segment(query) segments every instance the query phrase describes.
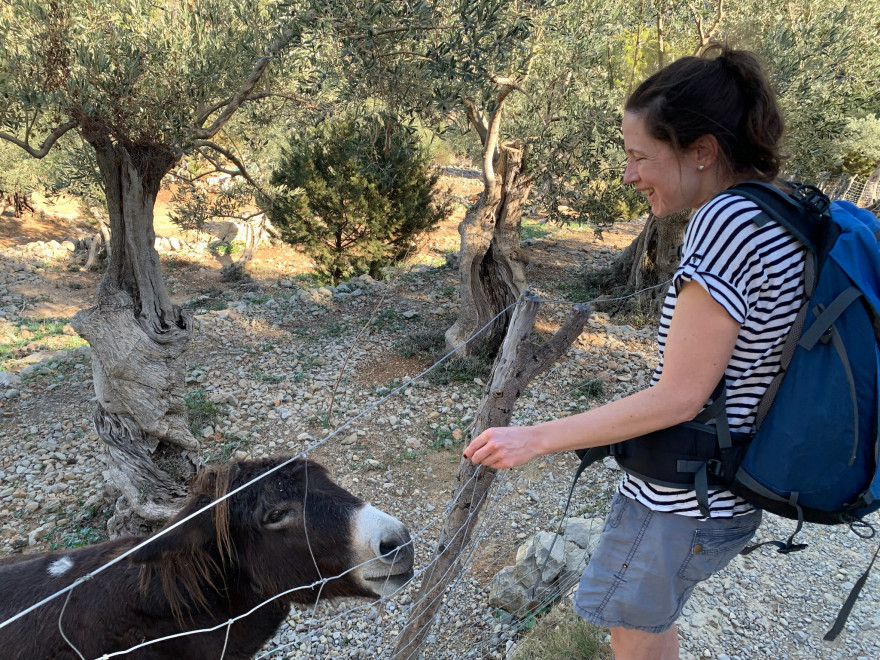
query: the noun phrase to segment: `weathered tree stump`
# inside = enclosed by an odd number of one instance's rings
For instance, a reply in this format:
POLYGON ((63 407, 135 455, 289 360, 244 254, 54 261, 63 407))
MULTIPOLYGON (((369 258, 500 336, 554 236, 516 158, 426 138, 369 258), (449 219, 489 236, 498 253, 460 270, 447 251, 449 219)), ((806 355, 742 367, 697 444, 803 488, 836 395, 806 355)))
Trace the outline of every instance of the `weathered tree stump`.
MULTIPOLYGON (((539 306, 536 296, 526 290, 515 310, 499 354, 495 362, 487 391, 479 405, 475 417, 473 435, 477 435, 488 428, 509 425, 515 404, 530 381, 549 367, 568 347, 581 332, 591 312, 590 307, 584 304, 575 306, 571 315, 549 341, 536 347, 530 338, 539 306)), ((418 657, 446 587, 460 572, 459 557, 468 544, 496 473, 494 469, 474 466, 469 460, 461 459, 457 476, 457 487, 450 512, 440 537, 433 561, 425 571, 420 589, 407 623, 398 639, 393 659, 402 660, 418 657)))
POLYGON ((629 245, 600 279, 600 285, 604 292, 612 296, 617 296, 642 291, 631 304, 643 312, 659 318, 666 292, 664 287, 651 288, 672 278, 680 262, 679 251, 691 212, 686 210, 664 218, 658 218, 651 214, 639 236, 629 245))
MULTIPOLYGON (((460 305, 458 318, 445 334, 447 349, 451 350, 463 344, 502 310, 518 300, 526 285, 525 268, 529 259, 520 246, 522 209, 531 187, 532 179, 525 171, 527 149, 516 143, 505 143, 499 147, 499 155, 491 177, 485 177, 484 190, 476 209, 465 217, 458 227, 461 238, 459 261, 459 285, 460 305)), ((480 344, 487 343, 494 348, 500 344, 511 317, 505 314, 495 320, 478 341, 462 346, 459 354, 476 354, 480 344)))

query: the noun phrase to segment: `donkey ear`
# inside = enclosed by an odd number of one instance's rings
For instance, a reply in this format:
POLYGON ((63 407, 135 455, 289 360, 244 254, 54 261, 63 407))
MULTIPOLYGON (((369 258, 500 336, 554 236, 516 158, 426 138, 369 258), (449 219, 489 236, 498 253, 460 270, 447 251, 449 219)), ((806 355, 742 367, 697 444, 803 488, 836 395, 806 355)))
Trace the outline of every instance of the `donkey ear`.
MULTIPOLYGON (((186 556, 203 547, 214 539, 214 514, 213 509, 209 509, 196 516, 166 533, 152 536, 147 544, 132 554, 130 558, 133 563, 145 564, 160 561, 171 555, 182 555, 186 556)), ((166 527, 171 525, 208 505, 212 501, 207 497, 198 497, 190 500, 178 514, 166 527)))

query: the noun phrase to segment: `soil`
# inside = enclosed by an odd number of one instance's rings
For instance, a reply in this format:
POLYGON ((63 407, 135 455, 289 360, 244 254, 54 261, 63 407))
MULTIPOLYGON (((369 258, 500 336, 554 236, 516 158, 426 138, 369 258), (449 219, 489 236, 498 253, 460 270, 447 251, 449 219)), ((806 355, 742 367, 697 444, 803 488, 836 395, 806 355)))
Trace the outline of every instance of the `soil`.
MULTIPOLYGON (((254 290, 281 300, 309 279, 311 264, 307 254, 277 241, 261 245, 248 268, 252 280, 245 285, 222 282, 220 269, 229 260, 207 248, 213 237, 183 233, 168 218, 168 194, 158 199, 154 226, 157 237, 176 237, 184 246, 180 251, 160 251, 162 269, 174 302, 192 306, 194 301, 224 301, 238 335, 219 339, 206 331, 191 345, 190 365, 210 365, 192 386, 207 389, 240 380, 250 358, 263 361, 259 377, 270 384, 291 374, 273 374, 264 346, 273 346, 280 357, 296 351, 303 361, 314 359, 302 342, 339 335, 339 353, 352 346, 370 359, 354 359, 337 372, 317 376, 308 388, 295 390, 335 399, 334 417, 344 420, 359 412, 360 401, 376 400, 375 393, 415 376, 432 365, 429 356, 402 353, 396 345, 400 338, 446 329, 456 316, 456 269, 442 266, 459 248, 458 224, 465 213, 465 205, 419 242, 418 251, 374 293, 351 305, 333 304, 330 313, 289 315, 278 321, 252 313, 239 315, 232 306, 254 290), (390 332, 379 332, 390 308, 405 309, 407 305, 420 312, 412 321, 395 316, 390 332)), ((8 295, 21 302, 17 320, 0 319, 0 343, 10 347, 0 358, 0 371, 19 375, 39 366, 24 381, 22 399, 0 399, 0 442, 10 450, 0 462, 0 491, 7 487, 6 498, 0 497, 0 554, 39 551, 101 540, 105 534, 98 521, 83 518, 111 501, 101 488, 101 448, 90 422, 94 394, 87 356, 67 358, 79 340, 68 326, 63 333, 28 340, 24 322, 65 321, 93 304, 101 272, 83 270, 84 254, 77 250, 65 260, 32 266, 33 277, 8 284, 8 295), (56 437, 67 456, 60 464, 54 452, 38 457, 43 473, 70 487, 32 505, 15 471, 39 450, 39 437, 56 437)), ((413 465, 398 458, 405 435, 441 440, 428 422, 437 411, 471 409, 481 396, 481 381, 428 387, 424 406, 412 406, 413 428, 390 431, 386 416, 398 413, 392 408, 358 425, 358 439, 346 447, 320 447, 309 456, 330 466, 341 483, 418 529, 442 511, 454 486, 464 428, 450 427, 451 446, 412 451, 413 465), (353 465, 367 459, 378 459, 388 468, 384 476, 353 465)), ((532 289, 544 297, 565 303, 541 312, 535 329, 544 337, 556 329, 567 312, 564 306, 589 296, 583 277, 589 269, 606 266, 640 233, 642 222, 622 223, 599 234, 588 228, 552 226, 533 217, 525 219, 523 235, 531 260, 526 272, 532 289)), ((6 211, 0 218, 0 260, 25 255, 29 245, 95 235, 96 227, 84 218, 78 200, 34 198, 35 211, 17 219, 6 211)), ((649 353, 651 331, 620 340, 610 338, 607 317, 577 341, 581 353, 590 352, 595 364, 577 367, 610 383, 609 395, 620 385, 612 373, 623 355, 649 353)), ((526 513, 527 524, 514 523, 485 540, 471 568, 484 587, 531 529, 543 529, 547 521, 526 513)), ((260 446, 259 433, 245 441, 230 441, 218 431, 206 440, 206 458, 228 458, 231 454, 300 450, 310 440, 300 441, 296 430, 260 446)), ((478 178, 449 177, 444 181, 460 201, 472 200, 482 187, 478 178)), ((576 405, 557 395, 540 409, 540 415, 557 414, 576 405)), ((513 489, 528 503, 529 472, 513 489)), ((326 433, 316 421, 305 427, 310 439, 326 433)), ((200 323, 215 322, 210 309, 196 312, 200 323)), ((564 465, 554 488, 563 489, 569 466, 564 465)), ((539 479, 550 463, 534 466, 534 479, 539 479)), ((578 376, 566 376, 558 387, 570 387, 578 376)), ((519 520, 518 511, 505 513, 519 520)))

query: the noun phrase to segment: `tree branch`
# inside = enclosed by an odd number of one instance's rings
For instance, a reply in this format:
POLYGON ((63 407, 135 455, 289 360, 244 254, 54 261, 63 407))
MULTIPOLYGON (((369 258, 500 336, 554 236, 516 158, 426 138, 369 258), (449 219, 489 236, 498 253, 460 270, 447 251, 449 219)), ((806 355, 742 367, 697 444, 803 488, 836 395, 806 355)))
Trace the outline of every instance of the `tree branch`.
POLYGON ((214 110, 218 110, 222 107, 224 108, 220 114, 208 128, 203 128, 202 125, 213 112, 207 112, 198 117, 193 132, 196 139, 211 139, 224 126, 243 103, 249 99, 252 91, 261 78, 271 61, 280 49, 285 46, 294 34, 294 30, 287 30, 275 42, 270 45, 266 55, 258 59, 245 82, 236 94, 231 98, 227 104, 215 106, 214 110))
MULTIPOLYGON (((320 105, 314 101, 306 98, 294 95, 277 92, 264 91, 259 93, 248 95, 244 102, 254 101, 274 97, 292 101, 314 108, 320 105)), ((202 112, 196 120, 197 125, 204 123, 208 117, 216 112, 220 109, 232 103, 232 97, 214 105, 202 112)))
POLYGON ((58 139, 66 133, 80 124, 77 120, 72 120, 60 125, 53 130, 43 143, 39 149, 32 147, 27 141, 23 141, 10 134, 4 132, 0 132, 0 138, 14 144, 29 153, 32 157, 41 159, 46 156, 49 151, 58 139))
POLYGON ((488 137, 488 128, 485 119, 481 110, 477 108, 474 102, 467 99, 463 99, 463 103, 465 106, 467 117, 477 132, 483 145, 485 145, 488 137))
POLYGON ((506 85, 502 85, 497 96, 495 109, 491 114, 491 118, 488 127, 487 137, 484 148, 484 180, 489 184, 493 183, 495 178, 493 159, 500 135, 500 126, 503 104, 507 96, 513 91, 513 87, 506 85))
POLYGON ((724 7, 724 0, 719 0, 714 22, 705 33, 703 27, 704 23, 695 6, 689 3, 688 8, 694 20, 699 42, 697 48, 693 51, 695 56, 700 54, 706 47, 725 16, 724 7))
MULTIPOLYGON (((271 199, 253 178, 248 174, 245 166, 237 156, 227 149, 209 140, 195 140, 192 145, 197 148, 204 147, 212 149, 216 151, 232 162, 238 169, 238 174, 244 178, 251 185, 262 195, 267 199, 271 199)), ((234 175, 237 174, 231 171, 221 170, 226 173, 234 175)))

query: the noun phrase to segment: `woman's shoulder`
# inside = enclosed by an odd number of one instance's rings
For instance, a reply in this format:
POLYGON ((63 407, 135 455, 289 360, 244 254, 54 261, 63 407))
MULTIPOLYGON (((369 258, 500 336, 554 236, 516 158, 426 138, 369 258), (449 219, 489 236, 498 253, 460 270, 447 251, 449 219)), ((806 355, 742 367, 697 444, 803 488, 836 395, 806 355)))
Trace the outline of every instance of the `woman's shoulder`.
POLYGON ((752 220, 760 214, 760 208, 752 201, 730 192, 722 192, 714 197, 697 210, 688 225, 685 238, 685 245, 708 243, 715 243, 721 236, 728 240, 737 237, 746 241, 758 227, 752 220))
POLYGON ((725 220, 746 222, 753 219, 760 211, 759 206, 753 201, 732 191, 727 190, 718 194, 711 199, 698 210, 694 217, 701 216, 711 218, 724 218, 725 220))

